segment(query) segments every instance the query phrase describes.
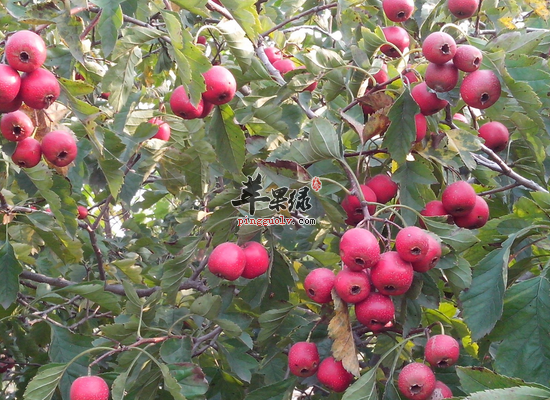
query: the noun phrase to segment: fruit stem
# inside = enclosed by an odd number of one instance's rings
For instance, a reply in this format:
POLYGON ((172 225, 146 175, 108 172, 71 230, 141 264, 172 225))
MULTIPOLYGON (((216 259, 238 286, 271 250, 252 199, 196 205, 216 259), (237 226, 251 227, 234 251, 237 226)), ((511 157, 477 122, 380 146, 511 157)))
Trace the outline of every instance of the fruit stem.
POLYGON ((440 30, 441 32, 445 31, 446 28, 453 28, 460 32, 463 36, 468 36, 466 32, 463 31, 461 27, 453 23, 448 23, 444 25, 443 25, 440 30))
POLYGON ((346 194, 347 195, 351 195, 351 193, 345 186, 338 182, 329 178, 321 177, 319 177, 320 180, 326 182, 334 184, 341 188, 346 194))

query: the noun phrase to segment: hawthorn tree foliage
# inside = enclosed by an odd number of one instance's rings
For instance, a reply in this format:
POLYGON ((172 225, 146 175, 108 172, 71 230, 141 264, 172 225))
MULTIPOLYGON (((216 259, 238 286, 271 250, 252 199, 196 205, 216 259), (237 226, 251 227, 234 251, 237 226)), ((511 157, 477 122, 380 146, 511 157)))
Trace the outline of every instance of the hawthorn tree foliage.
POLYGON ((3 0, 0 12, 3 38, 22 29, 34 30, 44 39, 49 53, 44 67, 54 73, 61 86, 61 97, 45 110, 24 109, 34 121, 36 139, 60 127, 75 133, 79 154, 71 166, 56 168, 43 162, 32 168, 20 168, 10 159, 16 145, 1 138, 0 325, 3 398, 31 400, 68 399, 71 382, 81 375, 99 375, 110 385, 112 399, 292 399, 400 399, 396 377, 408 362, 422 362, 427 337, 444 331, 461 343, 458 365, 436 371, 437 379, 447 384, 457 398, 486 399, 550 398, 550 196, 547 190, 550 143, 550 18, 546 1, 483 0, 474 16, 460 21, 450 13, 445 0, 434 2, 417 1, 413 16, 402 24, 388 21, 379 1, 265 0, 105 0, 27 1, 3 0), (302 286, 308 272, 319 267, 340 271, 339 239, 349 227, 341 202, 348 192, 359 196, 359 185, 378 173, 388 173, 399 186, 398 196, 366 213, 357 226, 376 232, 382 250, 389 251, 400 228, 421 223, 442 241, 443 257, 428 273, 416 273, 410 290, 394 299, 395 321, 376 335, 357 322, 352 308, 337 298, 324 306, 310 300, 302 286), (458 87, 438 96, 450 102, 446 109, 427 117, 428 136, 415 144, 415 116, 419 111, 404 73, 422 77, 428 64, 420 49, 427 34, 444 30, 460 44, 470 44, 483 51, 482 69, 496 72, 503 90, 495 105, 480 111, 465 106, 458 87), (450 183, 467 180, 490 206, 490 219, 484 227, 471 231, 446 222, 442 217, 421 217, 419 212, 450 183), (173 89, 182 84, 195 105, 206 88, 201 74, 218 64, 230 69, 240 88, 232 102, 216 107, 205 119, 184 120, 171 113, 169 102, 173 89), (207 271, 208 256, 215 246, 227 241, 242 244, 253 239, 269 249, 269 272, 253 279, 224 280, 207 271), (358 377, 344 393, 333 393, 314 377, 298 378, 288 373, 288 348, 294 343, 307 340, 316 344, 322 360, 332 355, 358 377), (234 206, 248 177, 260 177, 261 196, 268 196, 273 188, 309 188, 311 208, 305 212, 269 209, 268 201, 257 202, 254 217, 286 216, 295 224, 264 226, 238 224, 238 219, 251 215, 249 205, 234 206), (485 146, 475 130, 488 121, 500 121, 512 135, 505 149, 497 154, 485 146), (402 26, 410 35, 410 47, 394 59, 379 52, 386 42, 382 26, 402 26), (275 47, 301 67, 281 76, 266 57, 265 48, 275 47), (172 128, 169 142, 151 138, 159 128, 147 122, 157 116, 172 128), (387 63, 388 81, 375 83, 373 77, 387 63), (77 205, 88 208, 88 218, 77 221, 77 205), (315 218, 316 225, 298 224, 301 217, 315 218), (464 113, 467 123, 453 120, 454 113, 464 113), (372 107, 374 114, 365 115, 362 106, 372 107), (314 91, 303 91, 317 81, 314 91))

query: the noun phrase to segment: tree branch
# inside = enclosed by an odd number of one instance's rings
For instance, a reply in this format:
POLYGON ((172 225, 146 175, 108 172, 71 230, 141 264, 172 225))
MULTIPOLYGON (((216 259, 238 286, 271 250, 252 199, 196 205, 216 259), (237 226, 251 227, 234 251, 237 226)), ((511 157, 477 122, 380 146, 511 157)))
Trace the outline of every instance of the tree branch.
MULTIPOLYGON (((276 25, 270 29, 260 35, 264 37, 269 35, 275 31, 283 27, 289 23, 311 14, 315 14, 326 9, 337 7, 339 3, 332 3, 330 4, 314 7, 288 19, 276 25)), ((210 2, 212 0, 209 0, 209 4, 210 2)))

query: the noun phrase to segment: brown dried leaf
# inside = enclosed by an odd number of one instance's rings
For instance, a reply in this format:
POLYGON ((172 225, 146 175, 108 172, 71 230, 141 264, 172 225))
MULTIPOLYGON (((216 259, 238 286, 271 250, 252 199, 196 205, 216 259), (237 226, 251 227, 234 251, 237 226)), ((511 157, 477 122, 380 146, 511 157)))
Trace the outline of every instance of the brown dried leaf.
POLYGON ((328 327, 328 334, 334 341, 332 345, 332 349, 333 357, 337 360, 341 360, 345 369, 357 377, 361 376, 358 358, 348 311, 348 307, 346 303, 340 299, 333 288, 332 295, 334 305, 335 315, 331 320, 328 327))
POLYGON ((375 136, 384 134, 388 128, 391 122, 390 120, 384 112, 377 111, 377 112, 371 115, 368 120, 364 127, 362 134, 362 141, 363 143, 375 136))
POLYGON ((379 92, 372 93, 361 97, 357 99, 361 105, 362 104, 367 105, 371 107, 376 111, 381 109, 392 105, 394 101, 392 97, 383 92, 379 91, 379 92))
POLYGON ((6 225, 7 225, 13 221, 14 217, 14 215, 10 214, 4 214, 3 217, 3 224, 6 225))
POLYGON ((340 110, 340 115, 344 121, 348 123, 353 130, 358 134, 360 138, 363 138, 361 134, 364 128, 364 125, 358 121, 341 111, 340 110))

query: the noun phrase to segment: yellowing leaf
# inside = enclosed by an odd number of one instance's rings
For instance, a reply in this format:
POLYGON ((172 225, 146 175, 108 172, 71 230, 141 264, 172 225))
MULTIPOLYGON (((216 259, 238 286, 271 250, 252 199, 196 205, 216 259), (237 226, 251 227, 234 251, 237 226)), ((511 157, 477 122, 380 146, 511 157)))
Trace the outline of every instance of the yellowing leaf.
POLYGON ((550 17, 550 10, 548 9, 547 2, 546 0, 527 0, 527 4, 532 7, 535 13, 547 21, 550 17))
POLYGON ((507 28, 513 30, 517 29, 516 25, 513 23, 513 19, 510 17, 503 17, 499 19, 499 23, 500 22, 507 28))
POLYGON ((347 304, 339 298, 333 288, 332 295, 334 303, 335 315, 331 320, 328 327, 328 334, 334 341, 332 345, 332 351, 333 355, 336 360, 341 360, 345 369, 357 377, 361 374, 352 330, 349 315, 347 304))

